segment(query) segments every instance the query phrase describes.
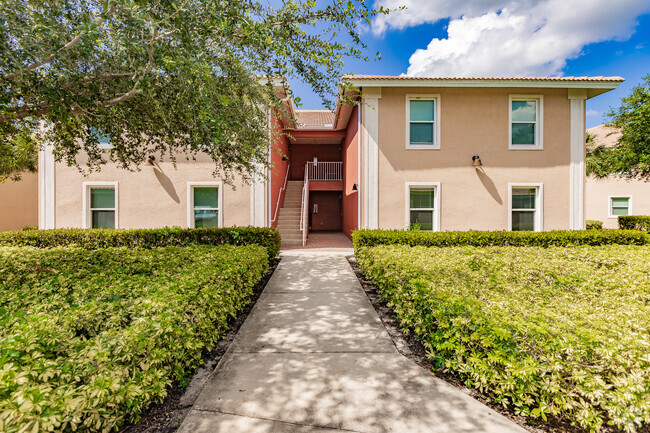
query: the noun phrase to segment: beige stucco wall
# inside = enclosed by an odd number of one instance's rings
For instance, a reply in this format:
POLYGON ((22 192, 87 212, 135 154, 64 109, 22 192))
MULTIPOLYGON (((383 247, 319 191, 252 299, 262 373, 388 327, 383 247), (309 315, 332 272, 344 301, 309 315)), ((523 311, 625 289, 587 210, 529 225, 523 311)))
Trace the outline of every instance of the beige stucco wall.
POLYGON ((631 197, 631 215, 650 215, 650 182, 646 182, 638 180, 627 180, 619 178, 610 177, 603 179, 598 179, 588 176, 586 186, 586 219, 591 220, 603 221, 603 228, 618 228, 618 223, 617 218, 609 218, 609 197, 631 197))
POLYGON ((38 226, 38 175, 35 173, 23 173, 20 181, 14 181, 8 180, 4 183, 0 183, 0 231, 18 230, 26 226, 38 226))
POLYGON ((566 89, 449 88, 388 88, 384 87, 379 102, 379 131, 378 135, 379 157, 379 228, 405 228, 406 182, 440 182, 441 213, 440 230, 499 230, 508 228, 508 183, 543 183, 543 230, 570 229, 570 172, 570 104, 566 89), (405 149, 406 131, 406 93, 413 94, 440 94, 441 150, 409 150, 405 149), (543 150, 508 150, 509 94, 543 95, 543 150), (483 170, 473 169, 471 157, 478 153, 483 163, 483 170))
MULTIPOLYGON (((119 168, 114 164, 105 165, 101 171, 85 177, 74 167, 69 167, 63 164, 56 164, 55 183, 55 228, 74 227, 82 227, 83 215, 85 211, 83 207, 84 182, 118 182, 118 227, 126 229, 133 228, 152 228, 170 226, 188 227, 188 182, 214 182, 222 180, 213 177, 214 163, 206 156, 199 156, 196 161, 185 161, 183 157, 179 157, 176 168, 169 162, 163 162, 157 157, 156 168, 143 165, 140 172, 132 172, 119 168)), ((221 210, 223 227, 251 225, 251 187, 239 178, 234 183, 234 187, 223 183, 221 210)))

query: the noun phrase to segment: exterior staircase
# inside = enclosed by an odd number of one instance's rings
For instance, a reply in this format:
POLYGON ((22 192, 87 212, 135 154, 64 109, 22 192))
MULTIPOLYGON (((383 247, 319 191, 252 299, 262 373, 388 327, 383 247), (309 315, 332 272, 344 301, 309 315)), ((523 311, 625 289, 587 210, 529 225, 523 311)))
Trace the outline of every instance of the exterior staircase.
POLYGON ((283 245, 302 245, 302 233, 300 230, 300 218, 302 198, 303 181, 288 181, 287 184, 283 206, 279 211, 278 221, 278 225, 283 245))

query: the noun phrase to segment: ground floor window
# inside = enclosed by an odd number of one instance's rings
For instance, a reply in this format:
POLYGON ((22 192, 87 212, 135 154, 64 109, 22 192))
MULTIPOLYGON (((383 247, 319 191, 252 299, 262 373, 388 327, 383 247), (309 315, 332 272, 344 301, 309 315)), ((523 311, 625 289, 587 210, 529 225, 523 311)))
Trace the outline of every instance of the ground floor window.
POLYGON ((98 182, 94 183, 84 183, 84 228, 93 228, 108 229, 117 228, 117 182, 98 182))
POLYGON ((517 231, 542 231, 542 223, 541 216, 542 212, 541 199, 542 186, 539 184, 528 185, 520 184, 510 184, 510 230, 517 231))
POLYGON ((407 183, 406 189, 407 201, 407 208, 406 223, 407 229, 427 231, 439 231, 439 183, 407 183))
POLYGON ((221 211, 221 183, 211 182, 201 183, 197 182, 188 184, 188 227, 193 228, 217 228, 222 226, 221 222, 222 218, 221 211))
POLYGON ((616 218, 619 216, 623 216, 630 215, 631 211, 631 197, 627 196, 622 197, 609 197, 609 218, 616 218))

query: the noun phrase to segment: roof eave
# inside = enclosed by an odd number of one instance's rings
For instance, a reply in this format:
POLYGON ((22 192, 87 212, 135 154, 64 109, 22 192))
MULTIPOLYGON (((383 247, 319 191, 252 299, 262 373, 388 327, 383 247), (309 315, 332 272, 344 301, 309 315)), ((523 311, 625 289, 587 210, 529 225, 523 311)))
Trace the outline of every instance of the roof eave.
POLYGON ((552 88, 575 89, 588 89, 588 98, 596 96, 614 89, 618 88, 625 79, 618 77, 614 77, 610 80, 596 81, 598 80, 543 80, 507 79, 431 79, 404 79, 360 78, 344 77, 342 80, 357 88, 368 87, 477 87, 503 88, 505 87, 518 88, 552 88))

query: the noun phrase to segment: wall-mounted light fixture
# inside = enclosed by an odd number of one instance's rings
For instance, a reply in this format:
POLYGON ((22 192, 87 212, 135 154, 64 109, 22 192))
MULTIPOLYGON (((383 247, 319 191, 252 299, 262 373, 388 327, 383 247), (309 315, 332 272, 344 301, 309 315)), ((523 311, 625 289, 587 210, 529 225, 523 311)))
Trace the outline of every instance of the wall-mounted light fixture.
POLYGON ((475 167, 481 167, 482 165, 482 163, 479 155, 477 154, 472 157, 472 166, 475 167))
POLYGON ((313 157, 313 165, 316 166, 317 166, 318 160, 318 158, 317 157, 313 157))
POLYGON ((358 189, 357 185, 358 184, 354 183, 352 189, 353 191, 357 191, 358 189))
POLYGON ((155 156, 151 155, 150 156, 146 158, 145 162, 147 166, 154 166, 155 156))

